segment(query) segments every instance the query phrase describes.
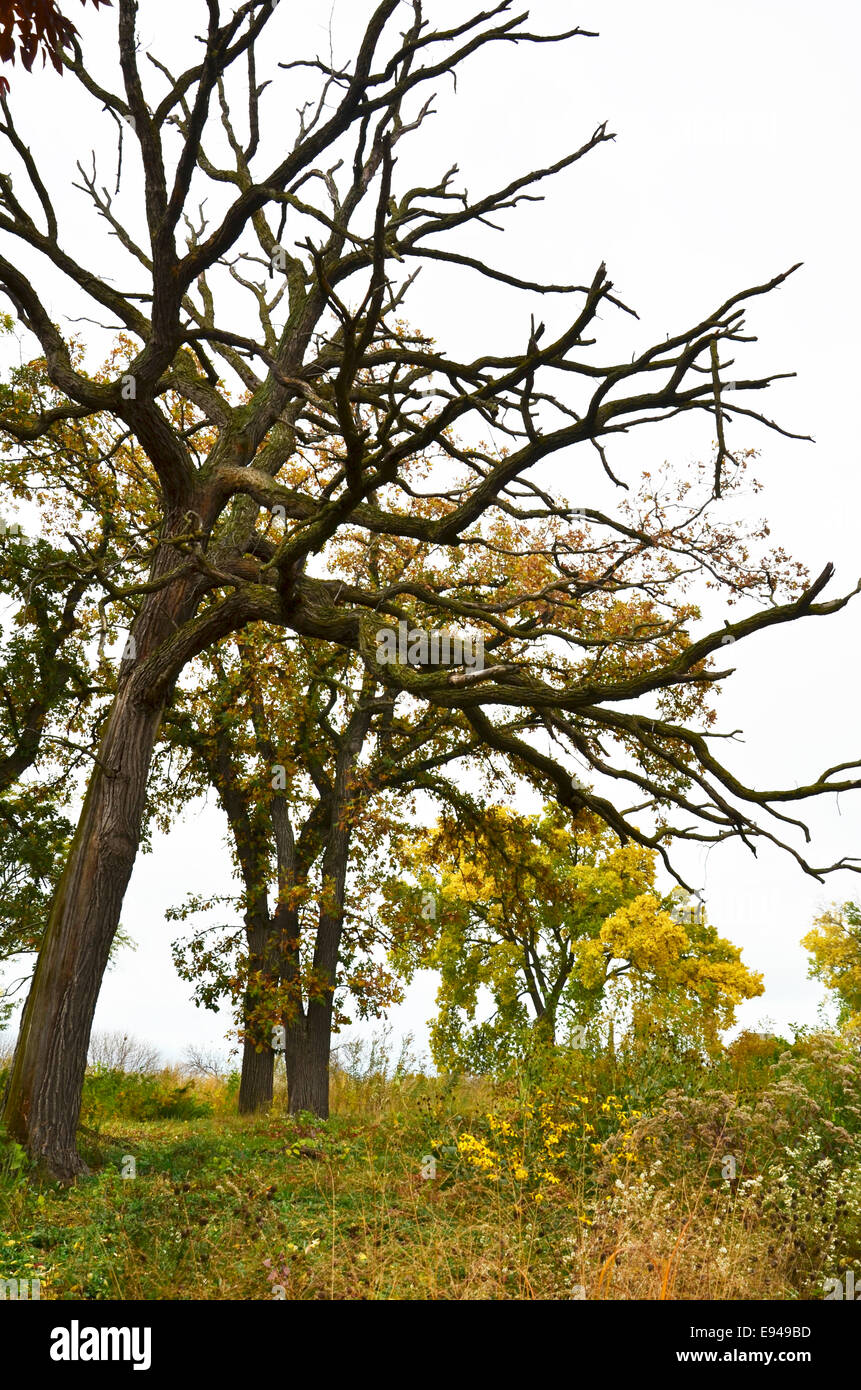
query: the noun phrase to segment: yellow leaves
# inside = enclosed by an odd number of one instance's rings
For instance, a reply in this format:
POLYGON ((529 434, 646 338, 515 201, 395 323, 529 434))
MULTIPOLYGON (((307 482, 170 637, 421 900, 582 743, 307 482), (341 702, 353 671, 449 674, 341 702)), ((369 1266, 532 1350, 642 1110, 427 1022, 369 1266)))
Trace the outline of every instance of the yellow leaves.
POLYGON ((650 894, 640 894, 632 902, 624 904, 602 925, 600 939, 617 959, 629 961, 640 970, 658 970, 674 962, 689 946, 689 938, 680 924, 675 922, 661 906, 657 898, 650 894))
POLYGON ((449 1068, 484 1056, 506 1029, 524 1029, 555 1011, 554 1024, 571 1016, 591 1018, 602 1001, 628 1009, 633 1034, 645 1037, 662 1024, 679 1025, 696 1044, 711 1047, 720 1029, 732 1024, 735 1005, 762 992, 762 978, 742 965, 739 951, 700 916, 684 925, 666 910, 656 890, 656 856, 650 848, 630 843, 621 846, 607 826, 588 813, 572 818, 557 806, 546 806, 540 814, 522 815, 506 806, 492 806, 464 821, 446 814, 435 829, 412 837, 408 854, 420 886, 434 885, 436 935, 422 952, 422 963, 440 970, 439 1018, 432 1042, 436 1063, 449 1068), (489 991, 496 1007, 494 1027, 475 1023, 481 990, 489 991))
POLYGON ((505 1137, 510 1137, 513 1133, 510 1121, 497 1119, 492 1113, 488 1113, 486 1117, 490 1128, 492 1132, 497 1132, 505 1137))
POLYGON ((861 1023, 861 909, 855 902, 848 902, 839 907, 835 904, 815 917, 813 928, 802 938, 801 943, 810 953, 812 958, 809 969, 810 976, 818 979, 830 990, 834 991, 841 1006, 841 1019, 854 1031, 861 1023))
POLYGON ((762 973, 750 971, 739 959, 731 961, 696 960, 691 976, 690 987, 695 993, 702 993, 710 985, 714 986, 725 998, 737 1003, 746 998, 753 998, 765 992, 762 973))
POLYGON ((599 940, 585 939, 574 944, 575 972, 581 983, 588 989, 594 989, 605 982, 607 971, 608 956, 603 943, 599 940))

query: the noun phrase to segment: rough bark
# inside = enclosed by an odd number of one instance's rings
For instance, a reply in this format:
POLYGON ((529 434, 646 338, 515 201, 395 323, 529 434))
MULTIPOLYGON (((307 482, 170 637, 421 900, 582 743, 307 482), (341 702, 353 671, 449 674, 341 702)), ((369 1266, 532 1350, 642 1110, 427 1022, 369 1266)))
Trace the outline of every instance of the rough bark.
MULTIPOLYGON (((274 1052, 268 1040, 257 1036, 253 1028, 246 1032, 243 1046, 243 1054, 238 1103, 239 1115, 266 1112, 272 1104, 274 1085, 274 1052)), ((263 902, 257 905, 254 921, 248 932, 249 962, 249 974, 252 979, 260 972, 266 973, 269 967, 270 945, 272 926, 264 891, 263 902)), ((245 993, 244 1008, 246 1024, 251 1015, 254 1003, 254 989, 250 983, 245 993)))
MULTIPOLYGON (((56 891, 25 1009, 5 1097, 4 1119, 7 1130, 49 1174, 65 1182, 88 1171, 75 1146, 89 1039, 98 995, 140 841, 148 775, 161 718, 172 691, 171 683, 162 683, 160 697, 153 700, 144 662, 194 606, 194 596, 188 587, 177 583, 153 593, 144 603, 134 629, 134 648, 121 667, 118 688, 103 736, 66 867, 56 891)), ((155 557, 152 573, 156 579, 176 563, 167 545, 155 557)))
POLYGON ((162 711, 134 700, 132 685, 126 685, 113 706, 71 853, 56 895, 25 1008, 7 1093, 4 1117, 8 1132, 55 1177, 66 1181, 88 1171, 76 1151, 75 1140, 90 1033, 98 995, 138 847, 148 771, 162 711))
POLYGON ((253 1042, 246 1037, 244 1044, 238 1103, 239 1114, 265 1113, 270 1109, 273 1098, 275 1053, 269 1045, 258 1051, 253 1042))
POLYGON ((310 1002, 304 1016, 286 1030, 286 1059, 289 1113, 294 1114, 307 1111, 321 1118, 329 1118, 329 1069, 331 1040, 332 1006, 331 999, 327 1002, 310 1002))
POLYGON ((336 783, 335 812, 325 852, 322 872, 325 902, 320 911, 313 962, 315 992, 304 1012, 286 1031, 287 1038, 286 1055, 289 1111, 293 1114, 305 1110, 327 1119, 329 1114, 329 1067, 334 996, 336 987, 342 934, 346 876, 349 857, 350 832, 340 811, 346 801, 345 788, 351 765, 351 758, 342 758, 336 783))

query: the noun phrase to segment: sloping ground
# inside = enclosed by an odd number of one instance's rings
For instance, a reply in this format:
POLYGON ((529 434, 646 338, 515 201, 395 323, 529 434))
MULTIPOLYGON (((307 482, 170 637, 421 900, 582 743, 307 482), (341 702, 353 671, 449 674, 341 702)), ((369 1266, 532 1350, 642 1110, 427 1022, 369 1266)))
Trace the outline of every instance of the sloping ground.
MULTIPOLYGON (((33 1183, 20 1151, 4 1150, 0 1278, 40 1279, 42 1299, 610 1299, 823 1298, 825 1280, 861 1270, 861 1159, 845 1111, 858 1111, 858 1062, 851 1062, 828 1115, 821 1099, 835 1078, 808 1057, 766 1079, 754 1098, 718 1089, 669 1090, 645 1108, 582 1077, 578 1087, 450 1086, 428 1077, 335 1084, 336 1117, 327 1122, 278 1114, 244 1121, 229 1114, 233 1088, 216 1082, 176 1087, 176 1077, 163 1078, 164 1109, 175 1103, 193 1113, 189 1119, 111 1117, 86 1131, 82 1147, 94 1177, 68 1189, 33 1183)), ((135 1078, 126 1079, 116 1105, 129 1104, 135 1078)))

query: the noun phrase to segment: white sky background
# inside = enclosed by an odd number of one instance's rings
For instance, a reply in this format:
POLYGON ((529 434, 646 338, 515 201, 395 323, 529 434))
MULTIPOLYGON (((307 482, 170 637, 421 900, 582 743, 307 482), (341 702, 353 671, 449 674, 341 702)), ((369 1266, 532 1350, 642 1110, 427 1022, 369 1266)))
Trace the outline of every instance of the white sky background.
MULTIPOLYGON (((817 574, 829 559, 838 571, 826 597, 852 589, 860 573, 857 408, 859 279, 857 161, 861 124, 856 93, 861 11, 844 0, 825 0, 814 16, 804 0, 727 0, 719 5, 677 0, 541 0, 532 6, 531 29, 590 28, 602 36, 554 46, 492 46, 460 71, 456 98, 450 80, 439 82, 438 115, 400 148, 395 187, 433 182, 454 162, 473 196, 579 147, 605 118, 617 138, 544 187, 545 201, 508 215, 505 233, 463 234, 457 246, 513 272, 564 283, 588 283, 603 259, 620 297, 639 312, 640 323, 608 309, 599 326, 598 360, 621 359, 699 320, 732 294, 803 261, 803 267, 779 290, 749 306, 746 326, 760 341, 742 350, 740 376, 796 370, 797 375, 752 402, 787 428, 813 435, 816 444, 791 442, 740 418, 730 427, 729 447, 762 449, 753 471, 766 489, 748 504, 751 519, 767 514, 777 543, 817 574)), ((859 755, 856 680, 861 600, 835 617, 783 627, 736 644, 719 709, 721 729, 744 728, 745 743, 723 748, 740 778, 761 787, 807 783, 827 767, 859 755)), ((220 812, 208 807, 191 814, 136 864, 122 920, 138 943, 105 978, 94 1026, 136 1033, 177 1057, 188 1043, 221 1046, 230 1018, 195 1010, 170 961, 169 942, 179 929, 164 921, 164 910, 191 892, 229 891, 229 862, 220 812)), ((818 907, 861 892, 857 877, 844 872, 820 886, 780 853, 727 845, 711 851, 679 850, 679 864, 707 897, 711 920, 743 948, 746 964, 765 973, 766 995, 739 1010, 740 1023, 814 1021, 822 991, 806 978, 807 956, 798 943, 818 907)), ((461 357, 525 345, 531 310, 558 327, 573 301, 519 295, 463 272, 426 265, 408 304, 409 319, 461 357)), ((70 187, 69 158, 86 158, 97 137, 64 104, 73 81, 14 71, 13 92, 23 132, 41 128, 60 218, 79 218, 84 203, 70 187)), ((713 429, 707 416, 693 414, 671 425, 638 429, 609 456, 628 482, 643 469, 711 457, 713 429)), ((860 794, 803 811, 814 832, 810 860, 821 866, 861 851, 860 794)), ((328 52, 329 5, 281 0, 273 33, 283 37, 282 59, 328 52)), ((201 29, 205 7, 195 0, 143 2, 139 33, 174 68, 177 26, 201 29)), ((544 471, 576 504, 593 505, 599 465, 586 445, 544 471)), ((332 10, 336 59, 353 54, 355 33, 372 8, 368 0, 337 0, 332 10)), ((398 1033, 411 1028, 423 1043, 434 983, 424 977, 392 1018, 398 1033)), ((89 54, 105 50, 115 32, 113 12, 79 21, 89 54)), ((466 5, 428 1, 431 21, 463 19, 466 5)), ((57 295, 50 306, 54 317, 79 311, 57 295)), ((295 101, 284 99, 285 133, 295 101)), ((101 246, 88 257, 101 270, 101 246)))

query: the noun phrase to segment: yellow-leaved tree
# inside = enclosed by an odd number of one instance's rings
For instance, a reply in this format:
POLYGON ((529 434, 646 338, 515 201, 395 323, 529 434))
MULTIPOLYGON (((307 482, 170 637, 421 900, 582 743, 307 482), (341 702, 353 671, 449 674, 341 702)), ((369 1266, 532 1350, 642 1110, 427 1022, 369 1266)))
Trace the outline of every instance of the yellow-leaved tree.
POLYGON ((838 1005, 838 1023, 850 1031, 861 1030, 861 905, 849 900, 840 907, 834 903, 816 917, 812 928, 802 939, 801 943, 812 955, 808 976, 820 980, 833 995, 838 1005))
POLYGON ((400 848, 410 881, 393 877, 385 884, 384 916, 395 940, 394 962, 409 976, 419 967, 439 970, 438 1013, 431 1030, 431 1051, 440 1069, 487 1071, 519 1054, 538 1039, 581 1044, 625 1031, 632 1039, 670 1033, 688 1045, 715 1052, 720 1030, 732 1025, 738 1003, 763 992, 762 978, 742 964, 740 949, 719 936, 702 911, 680 913, 678 896, 661 896, 655 885, 655 853, 638 844, 624 844, 589 812, 571 818, 550 805, 539 815, 521 815, 500 807, 469 811, 465 803, 456 815, 447 812, 434 829, 418 832, 400 848))

